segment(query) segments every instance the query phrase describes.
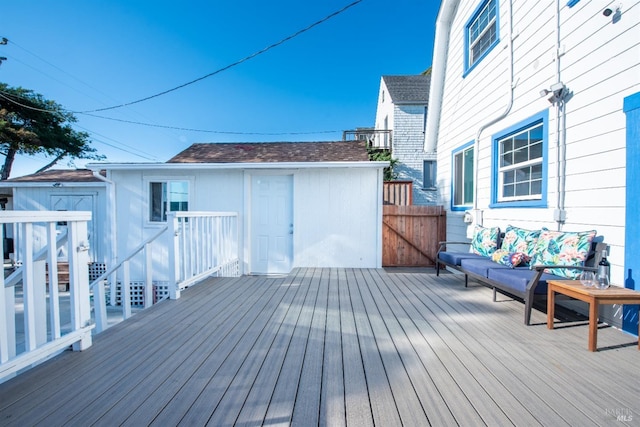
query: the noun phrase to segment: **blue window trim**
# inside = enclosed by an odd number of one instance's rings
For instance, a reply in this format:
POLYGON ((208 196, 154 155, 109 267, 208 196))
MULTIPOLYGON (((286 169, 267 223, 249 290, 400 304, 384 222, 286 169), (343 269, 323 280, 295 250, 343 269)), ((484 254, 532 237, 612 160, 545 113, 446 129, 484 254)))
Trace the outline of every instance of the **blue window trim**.
POLYGON ((464 67, 463 78, 467 76, 500 42, 500 5, 499 0, 496 0, 496 39, 488 48, 477 60, 473 65, 469 65, 469 28, 471 24, 477 17, 484 7, 488 4, 490 0, 483 0, 478 6, 465 25, 463 37, 464 37, 464 67))
POLYGON ((570 0, 567 2, 567 6, 570 8, 574 7, 580 0, 570 0))
MULTIPOLYGON (((640 178, 640 91, 624 98, 623 103, 623 111, 626 116, 626 205, 624 266, 625 288, 640 290, 640 260, 637 255, 640 248, 640 242, 637 238, 640 229, 640 225, 635 218, 640 202, 636 194, 640 178)), ((634 335, 638 335, 638 305, 624 305, 623 318, 623 330, 634 335)))
MULTIPOLYGON (((474 146, 475 141, 473 140, 453 150, 451 154, 451 180, 450 199, 451 211, 465 211, 471 208, 473 206, 469 204, 461 205, 454 205, 455 177, 455 156, 459 153, 464 151, 470 147, 474 146)), ((474 191, 476 191, 475 187, 476 183, 474 181, 474 191)), ((474 160, 476 155, 474 151, 474 160)), ((475 177, 475 170, 474 175, 475 177)))
POLYGON ((492 136, 492 188, 490 208, 544 208, 548 207, 547 196, 548 174, 548 109, 544 111, 526 119, 492 136), (498 141, 502 139, 539 123, 543 123, 543 132, 542 151, 543 155, 542 168, 542 192, 541 199, 537 200, 510 201, 508 202, 498 202, 498 196, 499 192, 498 181, 499 148, 498 141))
POLYGON ((423 181, 422 190, 437 190, 437 164, 436 160, 430 159, 424 159, 423 162, 423 181), (428 178, 426 174, 427 170, 426 166, 427 164, 431 165, 429 177, 428 178), (430 183, 432 185, 426 185, 430 183))

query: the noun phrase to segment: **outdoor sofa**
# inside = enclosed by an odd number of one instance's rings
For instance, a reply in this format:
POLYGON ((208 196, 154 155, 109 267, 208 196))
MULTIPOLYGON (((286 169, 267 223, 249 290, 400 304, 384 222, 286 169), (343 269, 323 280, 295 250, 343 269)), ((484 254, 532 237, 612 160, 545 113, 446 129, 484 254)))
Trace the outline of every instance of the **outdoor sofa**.
POLYGON ((469 242, 441 242, 436 259, 436 273, 439 277, 440 270, 443 266, 463 272, 466 288, 469 277, 493 289, 493 301, 495 302, 497 292, 523 300, 525 308, 524 315, 524 323, 530 326, 531 312, 535 300, 546 298, 548 280, 558 279, 562 280, 577 279, 583 270, 596 271, 596 257, 606 246, 601 237, 596 238, 596 231, 574 232, 556 232, 545 229, 537 230, 528 230, 512 226, 508 226, 503 234, 498 227, 488 228, 475 226, 473 239, 469 242), (446 246, 465 245, 470 246, 470 251, 448 251, 446 246))

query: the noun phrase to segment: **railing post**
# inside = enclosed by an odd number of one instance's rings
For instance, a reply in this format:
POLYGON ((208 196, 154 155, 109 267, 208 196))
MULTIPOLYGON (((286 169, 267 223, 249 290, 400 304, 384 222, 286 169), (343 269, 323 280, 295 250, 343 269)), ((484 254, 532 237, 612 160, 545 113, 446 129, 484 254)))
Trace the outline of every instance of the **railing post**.
POLYGON ((57 243, 56 224, 53 222, 49 222, 47 229, 48 255, 47 253, 49 281, 49 311, 51 327, 52 338, 57 339, 61 337, 60 324, 59 304, 58 281, 57 254, 57 243))
POLYGON ((130 263, 128 260, 123 262, 122 267, 123 274, 122 278, 121 291, 121 302, 123 309, 123 318, 126 319, 131 317, 131 295, 130 272, 130 263))
POLYGON ((33 278, 34 282, 33 293, 33 303, 35 318, 35 330, 36 346, 38 347, 47 342, 47 335, 46 282, 46 260, 38 260, 33 262, 33 278))
POLYGON ((180 298, 180 291, 178 282, 179 278, 180 263, 179 256, 179 245, 180 245, 178 229, 178 220, 173 212, 167 214, 168 236, 168 256, 169 278, 169 293, 170 299, 176 299, 180 298))
MULTIPOLYGON (((68 251, 70 278, 70 296, 72 308, 71 318, 72 330, 77 331, 87 326, 91 323, 89 278, 88 266, 89 262, 89 246, 87 234, 87 221, 69 221, 68 226, 69 237, 68 240, 68 251)), ((82 336, 81 340, 73 344, 74 351, 81 351, 91 346, 92 343, 91 334, 87 333, 82 336)))
MULTIPOLYGON (((0 321, 7 326, 8 314, 8 297, 7 293, 8 289, 5 288, 4 274, 0 274, 0 321)), ((7 327, 0 327, 0 364, 6 362, 9 358, 9 339, 8 337, 9 333, 7 327)), ((0 226, 0 241, 2 241, 4 237, 3 232, 3 227, 0 226)))
POLYGON ((104 280, 95 286, 94 293, 94 313, 96 328, 96 332, 99 333, 106 329, 108 325, 106 309, 106 296, 105 289, 104 280))
POLYGON ((23 239, 21 248, 22 250, 21 258, 24 266, 22 275, 23 287, 24 313, 24 323, 25 345, 26 351, 32 351, 36 349, 35 323, 34 300, 33 254, 32 252, 33 244, 33 223, 22 223, 23 239))
POLYGON ((153 304, 153 284, 152 280, 153 274, 152 252, 151 249, 152 243, 147 243, 144 250, 145 254, 145 272, 144 299, 144 307, 147 308, 151 307, 153 304))

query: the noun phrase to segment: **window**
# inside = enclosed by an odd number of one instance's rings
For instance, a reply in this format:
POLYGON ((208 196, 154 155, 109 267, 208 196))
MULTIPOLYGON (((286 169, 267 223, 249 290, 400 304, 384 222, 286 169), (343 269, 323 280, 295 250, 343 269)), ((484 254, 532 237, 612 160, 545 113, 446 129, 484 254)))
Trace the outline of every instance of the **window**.
POLYGON ((471 142, 453 152, 452 202, 452 210, 465 210, 473 204, 474 190, 474 151, 473 142, 471 142))
POLYGON ((167 218, 167 212, 188 211, 188 206, 189 192, 188 194, 189 185, 188 181, 165 181, 163 182, 150 182, 150 194, 149 198, 150 218, 150 222, 166 222, 167 218))
POLYGON ((427 117, 428 111, 428 107, 426 106, 424 107, 423 118, 423 126, 422 133, 424 134, 426 131, 427 117))
POLYGON ((546 112, 544 114, 517 125, 494 138, 494 180, 492 201, 493 207, 510 206, 533 206, 537 207, 546 206, 546 161, 545 156, 546 150, 546 112))
POLYGON ((424 160, 423 165, 423 189, 434 190, 437 188, 436 175, 436 160, 424 160))
POLYGON ((465 76, 498 42, 498 7, 497 0, 485 0, 480 5, 467 24, 465 28, 465 76))

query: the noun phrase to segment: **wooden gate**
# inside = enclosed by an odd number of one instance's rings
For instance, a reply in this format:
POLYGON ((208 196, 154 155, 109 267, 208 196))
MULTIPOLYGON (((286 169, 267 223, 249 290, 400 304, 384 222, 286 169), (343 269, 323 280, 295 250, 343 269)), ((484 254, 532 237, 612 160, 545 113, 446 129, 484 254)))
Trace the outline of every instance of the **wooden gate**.
POLYGON ((383 210, 383 254, 382 263, 383 267, 413 266, 418 267, 435 266, 435 260, 438 248, 438 242, 446 240, 446 210, 441 206, 402 206, 384 205, 383 210))

